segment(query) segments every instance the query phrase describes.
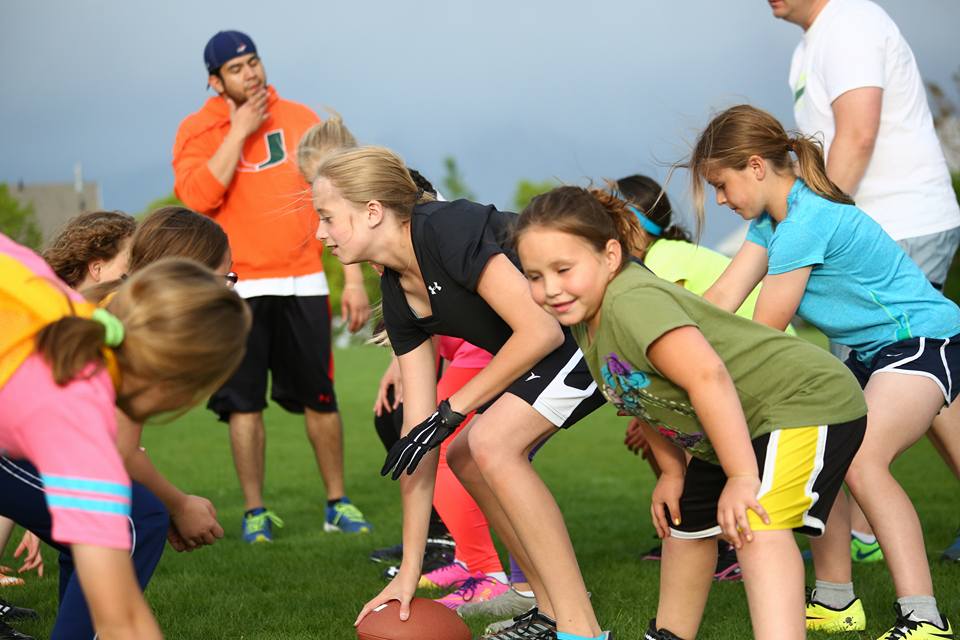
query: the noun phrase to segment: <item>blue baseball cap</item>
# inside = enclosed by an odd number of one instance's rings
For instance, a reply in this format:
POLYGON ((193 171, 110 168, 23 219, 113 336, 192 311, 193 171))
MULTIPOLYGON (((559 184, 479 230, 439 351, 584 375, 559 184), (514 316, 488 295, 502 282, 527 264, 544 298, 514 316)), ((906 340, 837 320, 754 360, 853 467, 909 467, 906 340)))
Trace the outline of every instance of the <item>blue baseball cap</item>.
POLYGON ((220 31, 209 40, 204 49, 204 61, 209 74, 213 74, 228 61, 239 56, 257 53, 256 47, 250 36, 238 31, 220 31))

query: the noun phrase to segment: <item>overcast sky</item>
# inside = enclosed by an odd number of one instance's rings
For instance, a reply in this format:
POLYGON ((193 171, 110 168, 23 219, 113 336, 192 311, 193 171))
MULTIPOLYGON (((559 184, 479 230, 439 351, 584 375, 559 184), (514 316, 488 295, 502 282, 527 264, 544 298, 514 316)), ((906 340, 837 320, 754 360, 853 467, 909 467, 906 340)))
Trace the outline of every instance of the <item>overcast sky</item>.
MULTIPOLYGON (((318 109, 336 107, 360 141, 391 146, 429 177, 440 180, 443 156, 454 155, 479 200, 509 207, 517 180, 557 178, 572 183, 642 171, 663 180, 667 163, 680 159, 713 111, 745 100, 767 109, 792 126, 791 95, 786 79, 791 52, 802 33, 798 27, 773 19, 765 0, 578 0, 424 0, 401 2, 382 0, 260 2, 0 0, 0 69, 6 88, 0 106, 3 152, 0 156, 0 181, 71 181, 74 163, 82 161, 85 178, 100 182, 105 206, 137 213, 151 200, 172 191, 171 147, 179 122, 205 100, 204 43, 219 29, 239 29, 252 35, 272 83, 282 96, 318 109)), ((936 81, 960 102, 950 77, 960 66, 960 3, 956 0, 880 0, 910 42, 925 78, 936 81)), ((731 212, 710 210, 704 240, 711 245, 735 224, 731 212)), ((677 208, 685 209, 686 176, 678 176, 668 189, 677 208)))

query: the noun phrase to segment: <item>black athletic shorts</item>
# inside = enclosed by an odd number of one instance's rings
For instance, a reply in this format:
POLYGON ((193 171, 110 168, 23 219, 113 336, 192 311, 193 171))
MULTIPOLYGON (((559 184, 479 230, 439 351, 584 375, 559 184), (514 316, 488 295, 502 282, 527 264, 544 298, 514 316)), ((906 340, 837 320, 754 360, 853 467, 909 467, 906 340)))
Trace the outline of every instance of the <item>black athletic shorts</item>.
POLYGON ((565 340, 563 344, 545 357, 530 370, 512 382, 505 392, 518 396, 557 427, 566 428, 572 425, 605 403, 605 399, 593 379, 586 362, 571 333, 565 329, 565 340))
POLYGON ((271 398, 289 412, 302 413, 307 408, 320 412, 337 411, 333 382, 334 371, 331 343, 330 308, 328 296, 259 296, 246 299, 253 316, 252 328, 248 337, 245 357, 237 371, 210 399, 207 407, 215 412, 221 421, 227 421, 231 413, 260 412, 266 408, 267 374, 271 373, 271 398))
POLYGON ((960 379, 957 386, 953 384, 953 379, 960 376, 960 333, 950 338, 942 339, 919 337, 896 342, 880 350, 874 357, 869 366, 862 363, 857 359, 855 352, 851 354, 845 362, 864 389, 872 374, 880 372, 889 372, 926 377, 934 381, 939 387, 944 396, 946 404, 950 404, 957 396, 960 391, 960 379))
MULTIPOLYGON (((834 425, 779 429, 752 440, 762 483, 757 498, 770 517, 770 525, 764 523, 751 511, 747 512, 753 530, 777 530, 792 529, 800 533, 817 536, 823 533, 827 518, 851 463, 862 442, 866 427, 866 416, 853 421, 834 425)), ((689 462, 684 480, 683 494, 680 500, 681 524, 670 528, 672 536, 682 539, 697 539, 715 536, 721 533, 717 518, 718 501, 727 479, 721 466, 695 458, 689 462)))

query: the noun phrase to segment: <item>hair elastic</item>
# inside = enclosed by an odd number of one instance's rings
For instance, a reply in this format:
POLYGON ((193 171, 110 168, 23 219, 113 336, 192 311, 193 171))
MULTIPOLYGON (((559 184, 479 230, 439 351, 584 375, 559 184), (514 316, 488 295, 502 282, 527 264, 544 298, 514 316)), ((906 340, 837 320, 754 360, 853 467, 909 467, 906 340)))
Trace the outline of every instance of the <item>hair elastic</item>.
POLYGON ((635 214, 643 228, 652 235, 658 237, 662 234, 663 228, 651 220, 638 208, 632 205, 627 205, 628 208, 635 214))
POLYGON ((120 346, 124 339, 125 331, 122 322, 114 315, 105 309, 101 308, 97 308, 92 314, 91 319, 103 325, 105 330, 104 344, 109 347, 114 348, 120 346))

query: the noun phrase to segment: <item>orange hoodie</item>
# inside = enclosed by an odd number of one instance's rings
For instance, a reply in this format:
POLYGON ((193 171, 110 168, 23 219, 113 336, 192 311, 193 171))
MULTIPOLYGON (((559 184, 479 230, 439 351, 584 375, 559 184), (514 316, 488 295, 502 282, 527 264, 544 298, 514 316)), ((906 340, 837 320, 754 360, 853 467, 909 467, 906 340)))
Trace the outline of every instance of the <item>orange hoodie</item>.
POLYGON ((179 127, 173 149, 173 164, 176 194, 187 206, 216 220, 228 235, 232 251, 235 271, 244 279, 298 276, 322 271, 321 254, 323 244, 315 239, 318 219, 312 205, 309 186, 299 173, 296 164, 296 147, 305 131, 320 121, 317 115, 303 105, 279 98, 274 88, 268 86, 268 120, 245 141, 240 162, 229 186, 223 186, 205 165, 224 141, 230 126, 229 107, 224 99, 218 96, 209 98, 200 110, 186 117, 179 127))

